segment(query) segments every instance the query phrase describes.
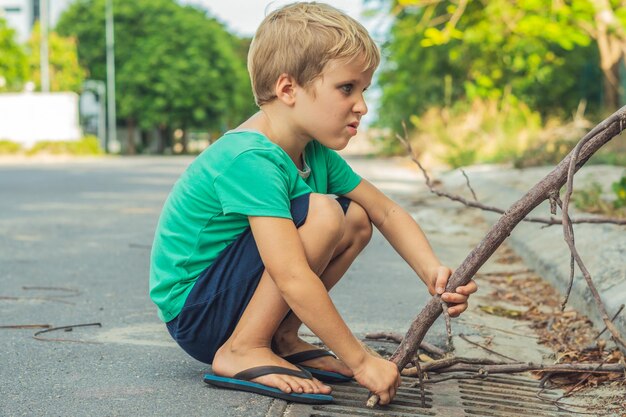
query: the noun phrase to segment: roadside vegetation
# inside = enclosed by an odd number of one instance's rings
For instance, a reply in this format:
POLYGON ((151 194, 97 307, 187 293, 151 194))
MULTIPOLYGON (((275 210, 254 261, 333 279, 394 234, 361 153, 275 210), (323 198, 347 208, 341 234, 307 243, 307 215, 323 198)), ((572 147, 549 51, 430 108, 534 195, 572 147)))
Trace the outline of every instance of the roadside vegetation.
POLYGON ((577 190, 573 195, 573 200, 577 208, 585 212, 602 215, 615 218, 626 218, 626 174, 618 181, 611 183, 608 191, 599 181, 594 181, 590 184, 577 190))
MULTIPOLYGON (((408 137, 415 152, 424 165, 455 168, 475 164, 496 163, 520 168, 557 164, 590 129, 621 105, 625 104, 626 69, 624 55, 626 48, 626 9, 623 1, 574 0, 569 2, 486 0, 471 1, 387 0, 368 0, 373 16, 382 13, 393 16, 383 49, 385 57, 378 79, 381 95, 375 140, 385 155, 405 154, 405 148, 396 138, 396 133, 408 137)), ((581 191, 576 200, 580 209, 610 215, 619 214, 623 207, 618 207, 623 185, 602 184, 604 192, 592 187, 581 191)), ((594 156, 590 163, 626 166, 626 140, 622 134, 594 156)))
POLYGON ((103 154, 98 138, 94 136, 86 136, 76 141, 40 141, 30 148, 24 148, 21 144, 7 140, 0 140, 0 156, 17 155, 27 156, 44 155, 88 156, 97 156, 103 154))

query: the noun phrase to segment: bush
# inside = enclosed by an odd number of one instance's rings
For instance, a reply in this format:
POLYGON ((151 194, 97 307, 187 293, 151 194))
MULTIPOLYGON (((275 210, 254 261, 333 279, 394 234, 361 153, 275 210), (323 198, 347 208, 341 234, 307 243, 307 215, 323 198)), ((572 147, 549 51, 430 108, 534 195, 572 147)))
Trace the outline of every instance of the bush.
POLYGON ((12 155, 20 153, 22 151, 22 147, 20 144, 7 140, 0 140, 0 155, 12 155))
POLYGON ((78 156, 95 155, 99 155, 103 153, 100 147, 98 138, 92 135, 84 137, 78 141, 41 141, 36 143, 32 148, 27 151, 28 155, 42 154, 61 155, 74 155, 78 156))
POLYGON ((612 188, 616 195, 616 199, 613 205, 617 208, 626 208, 626 175, 623 175, 620 180, 612 184, 612 188))
POLYGON ((593 182, 587 186, 575 191, 572 195, 573 202, 577 208, 583 211, 596 214, 605 214, 611 212, 613 205, 602 198, 603 188, 601 184, 597 182, 593 182))
POLYGON ((455 168, 476 163, 494 163, 509 162, 517 155, 523 152, 535 143, 542 127, 541 116, 511 95, 499 100, 492 99, 488 100, 476 99, 470 104, 460 103, 451 107, 432 107, 420 116, 412 116, 410 120, 415 129, 411 138, 412 144, 421 157, 425 154, 427 159, 443 162, 455 168))
POLYGON ((612 184, 612 188, 616 195, 616 199, 612 200, 611 196, 606 195, 601 184, 595 181, 583 188, 574 191, 572 195, 572 200, 577 208, 583 211, 610 217, 626 218, 626 176, 622 176, 621 180, 612 184))

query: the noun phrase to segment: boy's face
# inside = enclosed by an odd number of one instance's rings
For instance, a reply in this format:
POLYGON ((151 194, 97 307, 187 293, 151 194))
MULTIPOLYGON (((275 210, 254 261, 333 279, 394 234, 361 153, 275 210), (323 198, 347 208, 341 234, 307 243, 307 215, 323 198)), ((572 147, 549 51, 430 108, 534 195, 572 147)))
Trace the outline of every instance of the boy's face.
POLYGON ((328 63, 319 77, 306 89, 300 88, 295 101, 295 109, 297 121, 304 134, 319 141, 323 145, 336 151, 345 148, 351 138, 356 135, 361 118, 368 110, 363 96, 364 92, 371 83, 374 69, 364 70, 364 65, 362 59, 354 59, 350 61, 340 60, 333 60, 328 63))

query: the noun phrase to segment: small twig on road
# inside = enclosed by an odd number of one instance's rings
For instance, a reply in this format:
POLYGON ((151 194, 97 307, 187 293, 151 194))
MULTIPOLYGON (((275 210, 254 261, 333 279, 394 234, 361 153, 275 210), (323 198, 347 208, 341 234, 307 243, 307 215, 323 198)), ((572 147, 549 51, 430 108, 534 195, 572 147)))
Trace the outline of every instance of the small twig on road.
POLYGON ((53 297, 68 297, 77 296, 82 293, 77 289, 61 287, 39 286, 22 286, 22 290, 32 290, 55 291, 59 291, 69 293, 64 295, 56 295, 53 297))
MULTIPOLYGON (((622 304, 618 310, 615 314, 611 319, 611 322, 613 322, 622 311, 624 309, 625 305, 626 304, 622 304)), ((595 338, 597 340, 607 329, 606 325, 598 334, 595 338)))
MULTIPOLYGON (((402 342, 403 337, 400 333, 390 332, 378 332, 374 333, 367 333, 365 336, 366 339, 375 340, 379 340, 390 341, 398 344, 402 342)), ((422 341, 420 344, 420 348, 425 351, 434 355, 442 357, 448 354, 448 352, 428 342, 422 341)))
POLYGON ((70 325, 50 328, 36 332, 33 336, 34 339, 42 341, 66 342, 70 342, 90 344, 100 344, 100 342, 85 341, 72 339, 52 338, 45 338, 38 336, 41 334, 61 330, 67 331, 71 331, 75 328, 82 327, 89 327, 93 326, 102 327, 102 323, 96 322, 98 323, 91 323, 70 325))
POLYGON ((420 390, 421 398, 421 404, 422 408, 426 408, 426 399, 423 374, 418 360, 412 362, 413 365, 417 372, 418 380, 418 381, 412 384, 411 387, 419 386, 420 390))
POLYGON ((527 338, 537 339, 540 337, 535 335, 527 334, 516 332, 510 330, 498 328, 496 327, 479 324, 473 323, 468 323, 468 325, 473 327, 477 329, 488 329, 493 330, 504 333, 527 338))
POLYGON ((497 352, 478 343, 474 342, 470 340, 463 334, 459 334, 459 337, 465 341, 471 344, 481 348, 491 353, 504 358, 510 360, 514 362, 518 362, 519 361, 515 359, 502 354, 497 352))
POLYGON ((462 168, 461 171, 466 180, 466 184, 467 186, 470 190, 475 201, 478 201, 477 195, 471 185, 469 178, 466 173, 462 168))
POLYGON ((76 305, 74 304, 76 303, 65 300, 60 299, 53 297, 24 297, 18 296, 20 297, 10 296, 0 296, 0 300, 23 301, 29 300, 42 301, 50 301, 55 302, 72 305, 76 305))
POLYGON ((480 373, 452 375, 436 378, 430 378, 423 381, 426 383, 438 383, 454 379, 454 380, 477 379, 484 379, 490 375, 487 373, 480 373))
POLYGON ((69 293, 67 294, 63 294, 46 297, 33 297, 11 296, 0 296, 0 300, 22 301, 23 300, 50 301, 66 304, 73 305, 76 303, 62 299, 63 298, 72 297, 80 295, 80 291, 76 289, 61 287, 33 286, 22 286, 22 290, 29 291, 29 290, 44 291, 59 291, 69 293))

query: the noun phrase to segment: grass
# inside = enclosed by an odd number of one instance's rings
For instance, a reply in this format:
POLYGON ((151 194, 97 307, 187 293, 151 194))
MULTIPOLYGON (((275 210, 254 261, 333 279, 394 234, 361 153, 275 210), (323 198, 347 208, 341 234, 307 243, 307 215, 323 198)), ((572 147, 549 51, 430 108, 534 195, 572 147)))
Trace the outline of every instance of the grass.
POLYGON ((615 193, 616 199, 608 198, 601 184, 595 181, 583 188, 577 189, 572 195, 572 199, 575 205, 579 210, 590 213, 602 215, 607 217, 626 218, 626 205, 623 204, 626 199, 626 192, 624 187, 626 187, 626 176, 619 182, 614 183, 612 187, 615 193))
POLYGON ((86 136, 81 139, 76 141, 39 141, 31 149, 25 149, 21 144, 7 140, 0 140, 0 155, 24 155, 28 156, 41 155, 62 155, 85 156, 94 156, 104 154, 100 147, 98 138, 94 136, 86 136))
POLYGON ((17 143, 7 140, 0 140, 0 155, 13 155, 21 153, 23 150, 21 145, 17 143))
MULTIPOLYGON (((540 115, 513 97, 508 96, 499 100, 486 100, 476 99, 470 103, 460 103, 447 107, 432 107, 419 116, 415 115, 410 117, 410 140, 413 148, 420 157, 435 163, 443 163, 453 168, 480 163, 496 163, 507 162, 534 144, 542 128, 540 115)), ((381 138, 384 152, 389 153, 402 153, 401 147, 395 138, 381 138)))

